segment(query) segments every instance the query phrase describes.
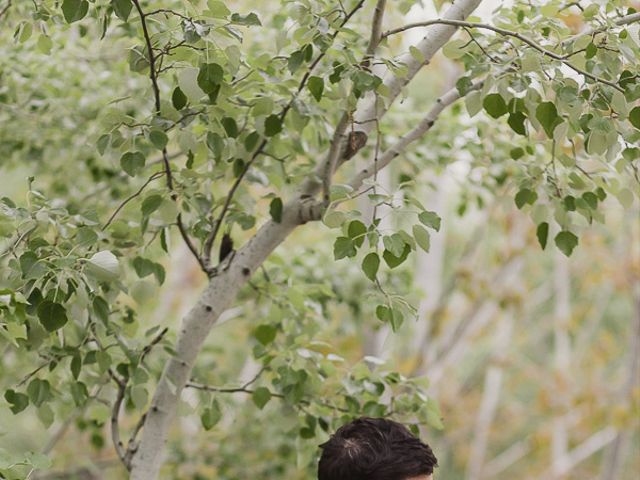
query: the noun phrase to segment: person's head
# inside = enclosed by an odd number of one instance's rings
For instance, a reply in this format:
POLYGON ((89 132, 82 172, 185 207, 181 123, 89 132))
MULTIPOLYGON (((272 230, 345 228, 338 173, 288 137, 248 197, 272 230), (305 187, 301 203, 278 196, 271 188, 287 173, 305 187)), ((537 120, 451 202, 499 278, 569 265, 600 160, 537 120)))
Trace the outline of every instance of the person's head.
POLYGON ((437 466, 437 460, 430 447, 411 434, 407 428, 399 423, 381 418, 372 418, 362 417, 342 426, 321 446, 322 452, 318 467, 318 480, 428 480, 437 466))

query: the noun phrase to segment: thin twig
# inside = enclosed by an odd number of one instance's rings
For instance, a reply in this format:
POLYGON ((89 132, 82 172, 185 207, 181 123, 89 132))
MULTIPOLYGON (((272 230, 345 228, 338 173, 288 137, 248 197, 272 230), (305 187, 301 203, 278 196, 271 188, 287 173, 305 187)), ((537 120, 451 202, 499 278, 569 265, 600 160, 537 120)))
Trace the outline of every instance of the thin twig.
POLYGON ((143 363, 145 358, 152 348, 160 342, 169 330, 166 326, 159 334, 154 337, 150 343, 143 348, 142 352, 140 357, 139 364, 143 363))
POLYGON ((142 186, 134 193, 125 199, 116 209, 112 214, 106 223, 102 226, 101 230, 105 230, 109 227, 116 217, 121 210, 132 200, 141 195, 145 188, 154 180, 164 175, 164 171, 159 171, 152 174, 142 186))
POLYGON ((517 32, 493 26, 488 24, 448 19, 436 19, 428 21, 412 23, 398 28, 387 31, 383 35, 384 38, 410 29, 440 24, 456 26, 466 28, 473 28, 489 30, 504 36, 514 37, 533 48, 544 55, 559 61, 583 76, 597 82, 605 84, 615 89, 624 93, 624 89, 614 82, 610 81, 586 71, 574 65, 569 61, 564 56, 548 50, 533 40, 517 32))
POLYGON ((0 19, 7 13, 9 9, 12 5, 12 0, 8 0, 5 6, 0 11, 0 19))
MULTIPOLYGON (((185 385, 185 388, 190 388, 215 393, 243 393, 251 395, 255 393, 256 390, 248 388, 244 386, 238 387, 217 387, 198 383, 190 382, 185 385)), ((313 402, 309 400, 303 399, 298 402, 300 405, 309 406, 315 403, 321 406, 327 407, 337 411, 346 413, 350 410, 325 402, 313 402)), ((285 399, 285 395, 269 390, 270 396, 274 398, 285 399)))
MULTIPOLYGON (((138 0, 132 0, 140 18, 142 28, 149 60, 149 75, 152 85, 154 95, 155 113, 159 116, 161 108, 161 103, 160 92, 156 69, 156 58, 146 20, 146 15, 142 9, 138 0)), ((209 271, 207 265, 199 254, 188 233, 182 219, 182 214, 178 213, 176 220, 177 227, 185 243, 197 261, 204 272, 208 275, 209 271)), ((166 146, 162 150, 162 157, 165 169, 167 187, 171 193, 172 200, 177 203, 178 198, 174 186, 172 171, 166 146)))
POLYGON ((110 423, 111 425, 111 436, 113 445, 118 456, 128 471, 131 467, 127 458, 127 454, 121 441, 119 427, 119 413, 124 399, 126 386, 126 381, 123 380, 117 377, 113 371, 109 370, 109 376, 113 379, 117 386, 117 395, 113 405, 110 423))

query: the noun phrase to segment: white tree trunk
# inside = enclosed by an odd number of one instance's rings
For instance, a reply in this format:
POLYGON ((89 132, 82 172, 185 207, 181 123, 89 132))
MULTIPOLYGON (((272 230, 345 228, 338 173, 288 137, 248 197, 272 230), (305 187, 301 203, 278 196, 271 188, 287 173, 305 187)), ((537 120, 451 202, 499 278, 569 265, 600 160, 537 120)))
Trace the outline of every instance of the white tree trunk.
POLYGON ((568 385, 571 354, 571 348, 568 327, 571 313, 570 292, 570 275, 568 259, 560 252, 556 251, 555 256, 554 285, 555 289, 554 332, 554 365, 555 377, 560 383, 560 388, 556 390, 555 406, 562 411, 554 418, 552 427, 551 468, 555 479, 561 477, 567 469, 569 460, 568 452, 569 442, 566 408, 568 401, 568 385))
POLYGON ((476 419, 474 438, 469 461, 467 467, 467 480, 477 480, 483 477, 483 473, 490 430, 498 407, 502 387, 503 373, 502 363, 507 356, 508 348, 511 342, 513 326, 513 312, 505 311, 497 326, 494 344, 494 359, 493 364, 489 366, 485 377, 482 401, 476 419))
POLYGON ((267 257, 291 232, 299 223, 299 209, 292 205, 288 205, 283 214, 282 224, 269 221, 259 230, 255 237, 235 254, 227 270, 212 278, 195 305, 184 318, 175 348, 176 355, 168 360, 153 397, 151 406, 148 412, 138 449, 132 460, 131 478, 137 480, 157 479, 163 459, 164 449, 170 427, 174 419, 182 390, 188 379, 196 358, 206 337, 222 312, 228 308, 251 275, 267 257))

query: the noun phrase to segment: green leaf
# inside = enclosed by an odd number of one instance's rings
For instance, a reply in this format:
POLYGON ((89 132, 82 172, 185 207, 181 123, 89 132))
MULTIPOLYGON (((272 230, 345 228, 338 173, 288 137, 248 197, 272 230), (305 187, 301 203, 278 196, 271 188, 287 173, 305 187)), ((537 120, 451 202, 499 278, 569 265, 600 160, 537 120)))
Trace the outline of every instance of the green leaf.
POLYGON ((34 378, 29 384, 27 388, 27 393, 32 404, 33 404, 37 407, 39 407, 51 398, 51 390, 49 382, 38 378, 34 378))
POLYGON ((273 111, 274 105, 274 101, 270 97, 261 97, 255 100, 252 107, 252 112, 253 116, 270 115, 273 111))
POLYGON ((221 81, 223 80, 224 72, 223 68, 219 65, 215 63, 209 63, 201 65, 197 78, 197 84, 206 94, 210 95, 218 92, 221 81))
POLYGON ((288 60, 287 65, 289 70, 291 74, 295 73, 304 61, 304 54, 303 50, 297 50, 291 54, 288 60))
POLYGON ((88 227, 79 228, 75 238, 77 244, 81 246, 90 246, 95 244, 98 240, 98 236, 96 232, 92 228, 88 227))
POLYGON ((517 160, 520 158, 524 156, 525 152, 521 147, 517 147, 510 150, 510 155, 513 160, 517 160))
POLYGON ((65 308, 61 304, 46 300, 38 304, 37 313, 40 322, 49 333, 62 328, 68 321, 65 308))
POLYGON ((81 406, 85 404, 87 399, 89 395, 86 385, 82 382, 73 382, 70 387, 70 392, 76 406, 81 406))
POLYGON ((461 96, 465 96, 472 89, 473 85, 473 84, 472 80, 468 77, 464 76, 459 79, 456 83, 456 87, 460 95, 461 96))
POLYGON ((345 222, 346 218, 345 214, 343 212, 335 210, 330 210, 325 214, 323 218, 323 222, 327 227, 332 228, 337 228, 341 226, 345 222))
POLYGON ((586 192, 582 194, 582 198, 592 210, 596 210, 597 208, 598 202, 598 198, 595 193, 591 192, 586 192))
POLYGON ((383 305, 379 305, 376 309, 376 316, 382 321, 391 325, 393 331, 397 332, 403 322, 403 314, 399 310, 383 305))
POLYGON ((549 224, 547 222, 543 222, 538 225, 536 231, 536 235, 539 243, 543 251, 546 247, 548 239, 549 228, 549 224))
POLYGON ((361 247, 364 241, 367 230, 366 226, 362 222, 358 220, 354 220, 350 222, 348 229, 348 236, 353 242, 356 248, 361 247))
POLYGON ((269 136, 273 136, 281 132, 282 128, 282 121, 279 115, 273 114, 267 117, 264 124, 265 128, 265 135, 269 136))
POLYGON ((537 193, 527 188, 523 188, 516 194, 515 199, 515 203, 518 209, 521 209, 524 205, 529 204, 531 205, 534 204, 538 197, 537 193))
POLYGON ((443 54, 448 58, 453 59, 457 59, 462 57, 466 54, 465 47, 468 42, 460 39, 454 39, 445 45, 442 50, 443 54))
POLYGON ((315 76, 311 76, 308 80, 307 86, 312 95, 318 102, 321 100, 324 88, 324 82, 322 78, 315 76))
POLYGON ((407 258, 412 248, 406 243, 404 249, 400 256, 395 255, 388 250, 383 251, 383 257, 385 261, 390 268, 394 268, 398 266, 404 262, 407 258))
POLYGON ((635 128, 640 129, 640 106, 637 106, 632 109, 629 114, 629 120, 630 122, 635 128))
POLYGON ((354 257, 357 253, 356 247, 351 239, 347 237, 339 237, 335 239, 334 248, 334 259, 337 260, 347 257, 354 257))
POLYGON ((102 134, 96 143, 96 147, 101 156, 102 155, 103 155, 108 147, 109 147, 111 140, 111 135, 107 134, 102 134))
POLYGON ((222 1, 216 0, 208 0, 207 4, 212 15, 217 18, 223 18, 229 15, 231 12, 222 1))
POLYGON ((149 132, 149 139, 152 145, 159 150, 163 150, 166 146, 168 142, 168 138, 165 132, 157 129, 154 129, 149 132))
POLYGON ((204 410, 201 416, 201 421, 204 429, 209 430, 215 426, 219 422, 222 417, 222 413, 219 404, 217 400, 213 400, 212 405, 204 410))
POLYGON ((425 228, 420 225, 415 224, 412 229, 413 235, 416 242, 424 251, 428 253, 430 249, 430 234, 425 228))
POLYGON ((400 257, 404 250, 406 243, 403 236, 395 232, 392 236, 383 236, 383 243, 386 249, 396 257, 400 257))
POLYGON ((540 103, 536 109, 536 119, 539 121, 546 133, 549 138, 553 138, 553 132, 556 126, 562 121, 558 114, 556 107, 553 102, 544 102, 540 103))
POLYGON ((422 211, 418 216, 418 218, 424 225, 433 229, 436 231, 439 231, 441 227, 441 219, 435 212, 429 211, 422 211))
POLYGON ((521 135, 526 135, 526 130, 524 122, 526 117, 523 113, 519 112, 514 112, 510 114, 507 122, 513 131, 521 135))
POLYGON ((262 345, 266 346, 274 341, 276 337, 277 332, 277 328, 275 326, 264 324, 257 327, 254 332, 255 337, 262 345))
POLYGON ((96 252, 88 261, 86 267, 86 273, 101 281, 111 281, 115 280, 120 276, 118 258, 111 252, 107 250, 96 252))
POLYGON ((366 255, 363 260, 362 265, 362 269, 365 274, 371 281, 375 281, 378 270, 379 269, 380 261, 378 254, 373 252, 366 255))
POLYGON ((236 121, 231 117, 225 117, 221 119, 221 123, 228 137, 236 138, 238 135, 238 127, 236 121))
POLYGON ((62 4, 62 11, 66 22, 70 24, 76 21, 80 20, 86 16, 89 7, 89 3, 85 0, 64 0, 62 4))
POLYGON ((82 358, 78 352, 76 352, 73 356, 70 364, 70 368, 73 378, 77 380, 80 374, 82 365, 82 358))
POLYGON ((122 168, 129 176, 133 177, 142 171, 145 165, 146 159, 144 155, 140 152, 127 152, 120 158, 120 164, 122 168))
POLYGON ((30 464, 34 469, 43 470, 50 468, 53 462, 45 455, 41 453, 37 452, 28 452, 24 458, 26 463, 30 464))
POLYGON ((109 304, 100 296, 96 296, 92 303, 93 311, 95 315, 102 323, 106 325, 108 323, 108 319, 110 314, 109 304))
POLYGON ((234 177, 238 178, 239 177, 245 172, 245 163, 242 159, 238 158, 234 160, 233 165, 233 171, 234 177))
POLYGON ((174 89, 172 96, 172 104, 176 110, 180 110, 186 106, 188 101, 187 97, 182 90, 181 90, 179 86, 174 89))
POLYGON ((155 211, 159 208, 163 201, 163 197, 158 194, 152 194, 144 199, 141 205, 141 211, 144 217, 148 217, 155 211))
POLYGON ((7 389, 4 395, 5 400, 10 404, 10 408, 12 413, 16 414, 26 409, 29 404, 29 397, 22 393, 16 392, 11 389, 7 389))
POLYGON ((224 149, 224 141, 220 135, 216 132, 207 132, 206 142, 208 147, 212 152, 214 154, 214 158, 218 161, 221 157, 224 149))
POLYGON ((140 73, 148 71, 149 66, 149 62, 145 50, 140 47, 136 46, 129 50, 128 60, 130 71, 140 73))
POLYGON ((38 38, 37 43, 37 47, 40 52, 47 55, 50 53, 53 46, 53 42, 49 36, 45 34, 41 34, 38 38))
POLYGON ((241 15, 235 12, 231 17, 231 21, 236 24, 247 26, 260 26, 262 25, 257 14, 252 12, 246 15, 241 15))
POLYGON ((555 239, 555 243, 558 248, 568 257, 571 255, 574 249, 578 244, 578 237, 569 231, 561 231, 556 235, 555 239))
POLYGON ((474 91, 469 93, 469 94, 465 96, 465 105, 467 109, 468 114, 472 117, 476 115, 482 108, 482 93, 479 91, 474 91))
POLYGON ((282 199, 280 197, 276 197, 271 201, 269 210, 271 218, 277 223, 281 223, 282 219, 283 205, 282 199))
POLYGON ((111 3, 115 13, 119 18, 126 22, 127 21, 133 6, 133 2, 130 0, 112 0, 111 3))
POLYGON ((507 104, 500 94, 494 93, 486 96, 483 101, 483 106, 486 112, 492 117, 497 119, 508 112, 507 104))
POLYGON ((269 402, 272 396, 270 390, 265 387, 259 387, 254 391, 252 395, 252 399, 254 403, 259 409, 263 409, 265 405, 269 402))
POLYGON ((258 143, 260 136, 258 132, 254 131, 253 131, 246 136, 244 142, 245 149, 249 152, 253 152, 258 143))
POLYGON ((150 275, 154 272, 154 262, 151 261, 142 257, 136 257, 133 261, 133 266, 139 278, 143 278, 150 275))

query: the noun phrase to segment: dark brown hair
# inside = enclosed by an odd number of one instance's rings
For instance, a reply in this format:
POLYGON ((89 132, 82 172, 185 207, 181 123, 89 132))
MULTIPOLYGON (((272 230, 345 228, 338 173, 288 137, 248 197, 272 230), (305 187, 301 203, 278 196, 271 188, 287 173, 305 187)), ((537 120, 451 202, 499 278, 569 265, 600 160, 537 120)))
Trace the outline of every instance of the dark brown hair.
POLYGON ((318 467, 318 480, 405 480, 422 475, 430 475, 437 466, 437 460, 430 447, 415 436, 403 425, 387 419, 362 417, 342 426, 321 446, 322 452, 318 467))

